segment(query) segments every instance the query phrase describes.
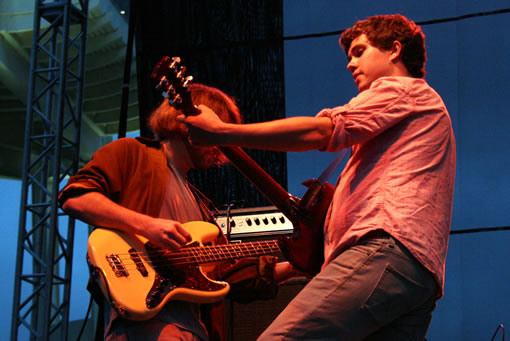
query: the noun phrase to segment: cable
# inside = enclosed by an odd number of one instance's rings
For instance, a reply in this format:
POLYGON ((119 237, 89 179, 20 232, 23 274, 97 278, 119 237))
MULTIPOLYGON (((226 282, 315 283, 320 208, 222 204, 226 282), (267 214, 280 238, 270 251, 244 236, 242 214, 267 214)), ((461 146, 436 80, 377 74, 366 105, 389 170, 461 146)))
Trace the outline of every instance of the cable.
MULTIPOLYGON (((318 33, 314 33, 282 37, 277 37, 258 40, 226 41, 216 42, 210 45, 181 46, 175 47, 181 50, 197 53, 197 52, 207 50, 231 48, 254 47, 262 47, 274 44, 278 44, 283 41, 299 40, 304 39, 317 38, 335 35, 336 37, 345 31, 344 29, 340 30, 318 33)), ((428 25, 441 23, 458 21, 472 18, 496 15, 510 13, 510 8, 504 8, 504 9, 482 12, 473 13, 459 16, 428 20, 419 22, 415 23, 423 26, 428 25)))
MULTIPOLYGON (((505 8, 507 9, 503 9, 485 12, 481 12, 463 15, 459 16, 440 19, 436 19, 418 22, 415 23, 421 26, 449 22, 458 21, 470 18, 479 17, 502 14, 506 13, 510 13, 510 8, 505 8)), ((334 31, 320 33, 316 33, 283 37, 283 40, 295 40, 313 38, 324 37, 334 35, 339 35, 346 30, 338 30, 334 31)))
POLYGON ((481 12, 463 15, 462 16, 440 19, 419 22, 416 23, 420 25, 425 25, 441 23, 447 22, 458 21, 470 18, 487 16, 491 15, 495 15, 507 13, 510 13, 510 8, 506 8, 508 9, 503 9, 485 12, 481 12))
POLYGON ((463 234, 472 233, 485 232, 502 231, 506 231, 510 230, 510 226, 507 226, 503 227, 496 227, 476 228, 470 229, 456 230, 452 230, 450 233, 451 235, 456 234, 463 234))
POLYGON ((231 228, 232 230, 231 221, 231 210, 234 205, 233 203, 232 203, 224 205, 227 207, 226 214, 226 237, 229 242, 230 242, 231 238, 231 228))
POLYGON ((89 303, 85 317, 83 322, 79 333, 78 334, 76 341, 80 341, 82 335, 83 335, 85 328, 86 325, 89 319, 90 314, 93 300, 92 295, 90 295, 90 298, 89 303))
POLYGON ((497 334, 500 329, 502 330, 502 341, 504 341, 504 335, 505 337, 504 329, 504 325, 502 324, 500 324, 496 329, 491 339, 491 341, 494 341, 497 334))

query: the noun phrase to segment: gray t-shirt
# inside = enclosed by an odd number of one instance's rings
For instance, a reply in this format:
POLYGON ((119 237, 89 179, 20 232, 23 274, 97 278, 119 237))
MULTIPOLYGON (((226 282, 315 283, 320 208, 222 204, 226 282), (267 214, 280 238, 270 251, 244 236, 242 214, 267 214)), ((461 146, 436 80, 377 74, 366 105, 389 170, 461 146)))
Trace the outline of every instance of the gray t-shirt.
MULTIPOLYGON (((202 221, 203 217, 200 209, 186 179, 178 169, 169 161, 169 179, 164 202, 163 203, 160 212, 160 218, 165 218, 175 220, 181 223, 192 221, 202 221)), ((176 300, 174 301, 169 301, 166 305, 154 318, 180 327, 191 332, 202 339, 207 340, 207 333, 204 326, 200 321, 200 306, 197 304, 176 300)))

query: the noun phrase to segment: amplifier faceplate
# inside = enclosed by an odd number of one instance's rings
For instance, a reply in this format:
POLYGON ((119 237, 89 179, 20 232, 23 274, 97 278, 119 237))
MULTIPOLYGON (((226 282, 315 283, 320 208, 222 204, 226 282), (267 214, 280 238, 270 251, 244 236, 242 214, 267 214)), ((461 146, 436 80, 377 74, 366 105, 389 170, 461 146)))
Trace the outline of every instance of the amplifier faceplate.
MULTIPOLYGON (((232 236, 238 237, 263 234, 285 234, 292 233, 293 229, 293 225, 275 206, 269 206, 267 207, 262 207, 238 209, 234 209, 230 210, 231 229, 230 234, 232 236)), ((216 218, 217 223, 225 234, 227 234, 227 215, 226 211, 222 211, 216 218)))

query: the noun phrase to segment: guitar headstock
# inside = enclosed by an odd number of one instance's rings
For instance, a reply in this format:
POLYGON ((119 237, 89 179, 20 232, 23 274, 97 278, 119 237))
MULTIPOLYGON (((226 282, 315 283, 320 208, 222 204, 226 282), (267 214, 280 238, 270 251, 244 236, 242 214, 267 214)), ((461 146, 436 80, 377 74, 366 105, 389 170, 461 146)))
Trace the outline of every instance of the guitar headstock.
POLYGON ((187 115, 191 115, 199 113, 199 110, 192 104, 191 95, 189 87, 193 80, 191 75, 187 76, 185 75, 186 67, 181 65, 181 61, 180 57, 171 57, 165 56, 157 63, 152 72, 151 77, 156 81, 156 89, 162 92, 162 96, 168 99, 170 105, 183 112, 187 115))

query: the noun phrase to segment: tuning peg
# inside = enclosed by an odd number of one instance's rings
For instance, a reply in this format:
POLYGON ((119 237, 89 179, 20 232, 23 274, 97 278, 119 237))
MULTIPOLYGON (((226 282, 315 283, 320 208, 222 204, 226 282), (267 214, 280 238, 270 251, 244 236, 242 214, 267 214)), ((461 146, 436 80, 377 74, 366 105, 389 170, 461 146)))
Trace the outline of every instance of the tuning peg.
POLYGON ((178 109, 180 105, 183 101, 181 96, 179 95, 176 96, 172 98, 174 99, 169 99, 169 101, 170 105, 178 109))
POLYGON ((184 66, 182 66, 177 73, 176 76, 178 79, 182 79, 185 74, 186 70, 186 67, 184 66))
POLYGON ((162 88, 166 88, 166 87, 168 84, 168 79, 164 76, 163 75, 156 86, 155 85, 156 90, 161 90, 162 88))
POLYGON ((163 93, 166 98, 171 98, 175 97, 176 93, 176 90, 173 85, 170 85, 163 93))
POLYGON ((172 61, 169 66, 169 68, 174 69, 176 69, 178 65, 179 65, 181 61, 180 57, 174 57, 173 56, 172 61))
POLYGON ((183 86, 184 87, 188 87, 189 85, 193 80, 193 76, 190 75, 188 76, 184 79, 183 86))

